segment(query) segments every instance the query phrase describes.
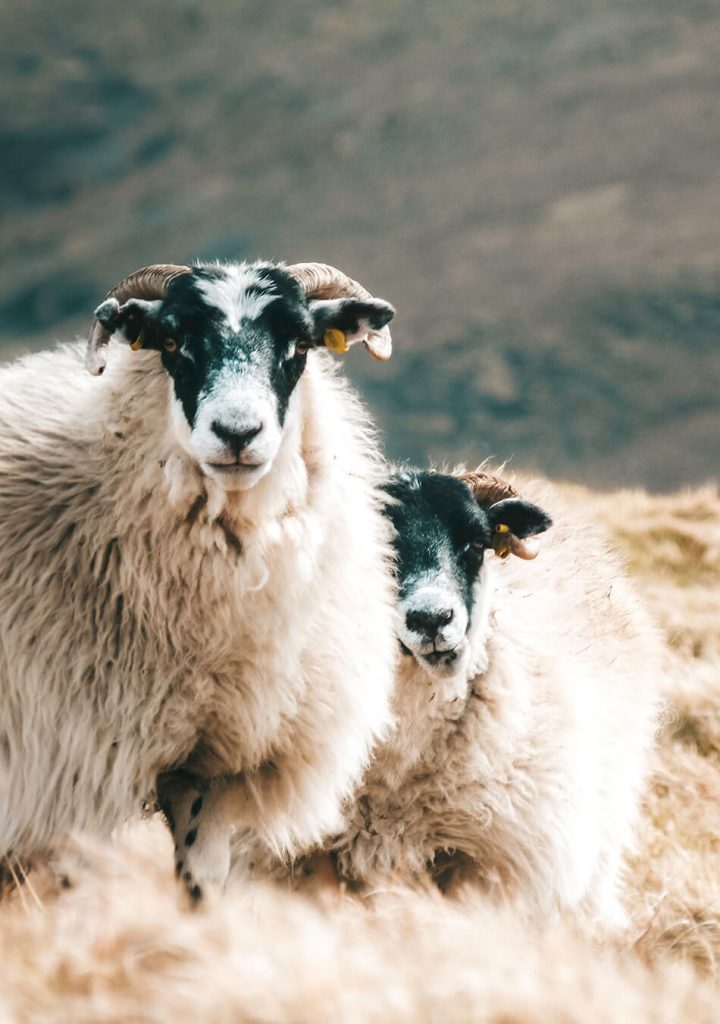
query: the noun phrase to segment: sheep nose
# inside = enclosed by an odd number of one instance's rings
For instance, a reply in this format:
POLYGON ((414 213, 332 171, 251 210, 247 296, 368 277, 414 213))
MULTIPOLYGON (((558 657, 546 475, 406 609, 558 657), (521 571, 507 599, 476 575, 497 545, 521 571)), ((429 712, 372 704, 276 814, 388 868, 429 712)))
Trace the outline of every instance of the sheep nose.
POLYGON ((454 613, 452 609, 434 609, 432 610, 414 610, 407 613, 406 622, 408 629, 414 632, 422 634, 429 639, 434 639, 440 632, 453 618, 454 613))
POLYGON ((245 449, 258 434, 262 431, 263 427, 262 423, 254 427, 246 429, 240 430, 227 426, 219 421, 214 420, 211 425, 212 432, 219 438, 236 454, 245 449))

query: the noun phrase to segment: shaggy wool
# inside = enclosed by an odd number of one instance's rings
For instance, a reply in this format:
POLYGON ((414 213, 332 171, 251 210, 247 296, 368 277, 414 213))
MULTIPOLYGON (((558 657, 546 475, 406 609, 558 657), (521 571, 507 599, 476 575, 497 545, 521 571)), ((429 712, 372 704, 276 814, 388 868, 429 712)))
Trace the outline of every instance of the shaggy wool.
POLYGON ((113 344, 107 371, 98 379, 86 374, 82 342, 29 356, 0 370, 0 635, 0 851, 32 856, 70 827, 101 836, 134 815, 152 794, 158 772, 182 765, 204 778, 242 773, 248 787, 247 816, 264 821, 270 841, 281 847, 322 833, 338 821, 338 806, 366 764, 369 747, 390 721, 388 704, 396 646, 390 619, 394 600, 387 567, 390 534, 375 492, 382 466, 366 412, 326 353, 314 353, 292 396, 280 447, 270 471, 248 491, 228 491, 204 475, 182 444, 184 435, 173 419, 172 384, 156 353, 113 344))
POLYGON ((140 825, 108 847, 77 843, 60 857, 53 871, 32 870, 25 884, 8 892, 0 909, 0 1019, 4 1021, 111 1022, 384 1022, 559 1022, 640 1022, 717 1022, 720 999, 720 503, 715 487, 655 498, 636 491, 601 496, 568 486, 565 496, 607 529, 624 554, 666 637, 671 668, 670 703, 641 820, 638 849, 629 862, 626 906, 631 922, 621 936, 585 935, 562 922, 547 930, 535 930, 475 898, 458 901, 388 890, 367 898, 307 899, 254 885, 234 889, 204 910, 191 911, 183 903, 172 879, 172 847, 159 822, 140 825))

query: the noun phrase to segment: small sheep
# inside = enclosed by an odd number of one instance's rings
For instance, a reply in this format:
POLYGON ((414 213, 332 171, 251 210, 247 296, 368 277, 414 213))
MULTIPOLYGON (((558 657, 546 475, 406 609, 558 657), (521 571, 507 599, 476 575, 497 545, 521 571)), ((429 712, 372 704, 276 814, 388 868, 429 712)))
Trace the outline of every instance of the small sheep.
MULTIPOLYGON (((339 876, 354 886, 376 886, 388 880, 418 882, 432 879, 446 891, 469 881, 503 899, 518 898, 532 913, 544 915, 568 908, 608 924, 621 919, 618 891, 623 853, 629 847, 657 722, 659 643, 614 557, 588 527, 560 514, 535 563, 502 558, 512 553, 527 561, 538 552, 533 536, 550 528, 550 519, 538 506, 520 498, 511 486, 485 473, 467 473, 461 478, 430 471, 402 470, 389 479, 387 512, 395 527, 399 593, 395 627, 403 654, 396 676, 394 698, 397 727, 377 751, 359 790, 347 807, 345 829, 327 844, 339 876)), ((279 873, 280 867, 248 833, 238 837, 239 872, 253 862, 255 874, 279 873)), ((301 878, 307 861, 293 866, 301 878)))
MULTIPOLYGON (((331 267, 315 264, 292 266, 254 264, 145 267, 119 284, 98 308, 85 360, 95 379, 85 374, 79 343, 25 358, 0 371, 0 851, 30 858, 70 828, 105 834, 140 810, 159 782, 169 818, 182 795, 220 775, 242 789, 244 814, 279 849, 294 849, 339 826, 338 806, 366 764, 370 745, 390 723, 389 700, 395 656, 389 533, 376 493, 381 464, 365 412, 322 350, 363 341, 377 358, 389 357, 392 308, 331 267)), ((222 882, 226 862, 207 865, 208 880, 222 882)), ((192 894, 199 895, 202 880, 181 864, 192 894)))

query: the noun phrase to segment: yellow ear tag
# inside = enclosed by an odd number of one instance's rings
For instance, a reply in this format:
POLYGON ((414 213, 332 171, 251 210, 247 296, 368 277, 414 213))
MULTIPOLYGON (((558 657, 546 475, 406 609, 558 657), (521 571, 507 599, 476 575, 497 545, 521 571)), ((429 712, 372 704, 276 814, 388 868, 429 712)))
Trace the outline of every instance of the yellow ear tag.
POLYGON ((131 350, 137 351, 143 348, 143 329, 141 329, 135 340, 130 345, 131 350))
POLYGON ((329 328, 324 331, 323 340, 324 344, 329 350, 339 354, 345 354, 349 349, 345 333, 338 329, 329 328))
POLYGON ((506 524, 500 523, 495 526, 495 533, 492 540, 492 546, 495 553, 499 558, 503 559, 507 558, 510 553, 510 546, 508 542, 507 536, 510 532, 510 527, 506 524))

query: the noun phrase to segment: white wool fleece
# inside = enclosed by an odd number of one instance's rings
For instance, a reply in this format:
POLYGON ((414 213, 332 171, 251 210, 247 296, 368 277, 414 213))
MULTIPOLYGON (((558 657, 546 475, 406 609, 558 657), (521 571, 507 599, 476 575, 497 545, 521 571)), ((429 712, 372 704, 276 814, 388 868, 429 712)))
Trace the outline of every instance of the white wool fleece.
MULTIPOLYGON (((500 900, 519 900, 533 916, 546 917, 563 910, 606 924, 622 922, 621 895, 623 856, 633 843, 634 829, 658 720, 662 651, 658 634, 640 606, 617 559, 587 524, 572 519, 547 490, 522 486, 523 496, 550 510, 555 526, 544 536, 537 561, 488 559, 482 580, 489 613, 481 628, 471 630, 472 654, 468 670, 444 679, 433 678, 410 656, 403 657, 397 671, 393 702, 398 724, 387 741, 379 746, 370 768, 346 810, 345 828, 324 846, 335 858, 340 877, 369 888, 400 882, 425 883, 432 877, 447 889, 466 882, 488 891, 500 900)), ((235 876, 304 878, 302 864, 289 866, 274 857, 248 832, 235 840, 235 876)))
POLYGON ((203 475, 175 438, 170 381, 156 352, 137 352, 116 343, 107 370, 100 379, 86 375, 80 343, 25 358, 0 371, 0 852, 31 855, 71 828, 104 834, 140 810, 161 771, 184 764, 203 778, 245 772, 255 798, 249 818, 276 847, 293 849, 339 826, 338 805, 363 772, 372 742, 387 730, 395 650, 387 527, 374 492, 381 466, 365 412, 324 353, 313 353, 291 400, 283 440, 271 471, 249 491, 226 492, 203 475))

